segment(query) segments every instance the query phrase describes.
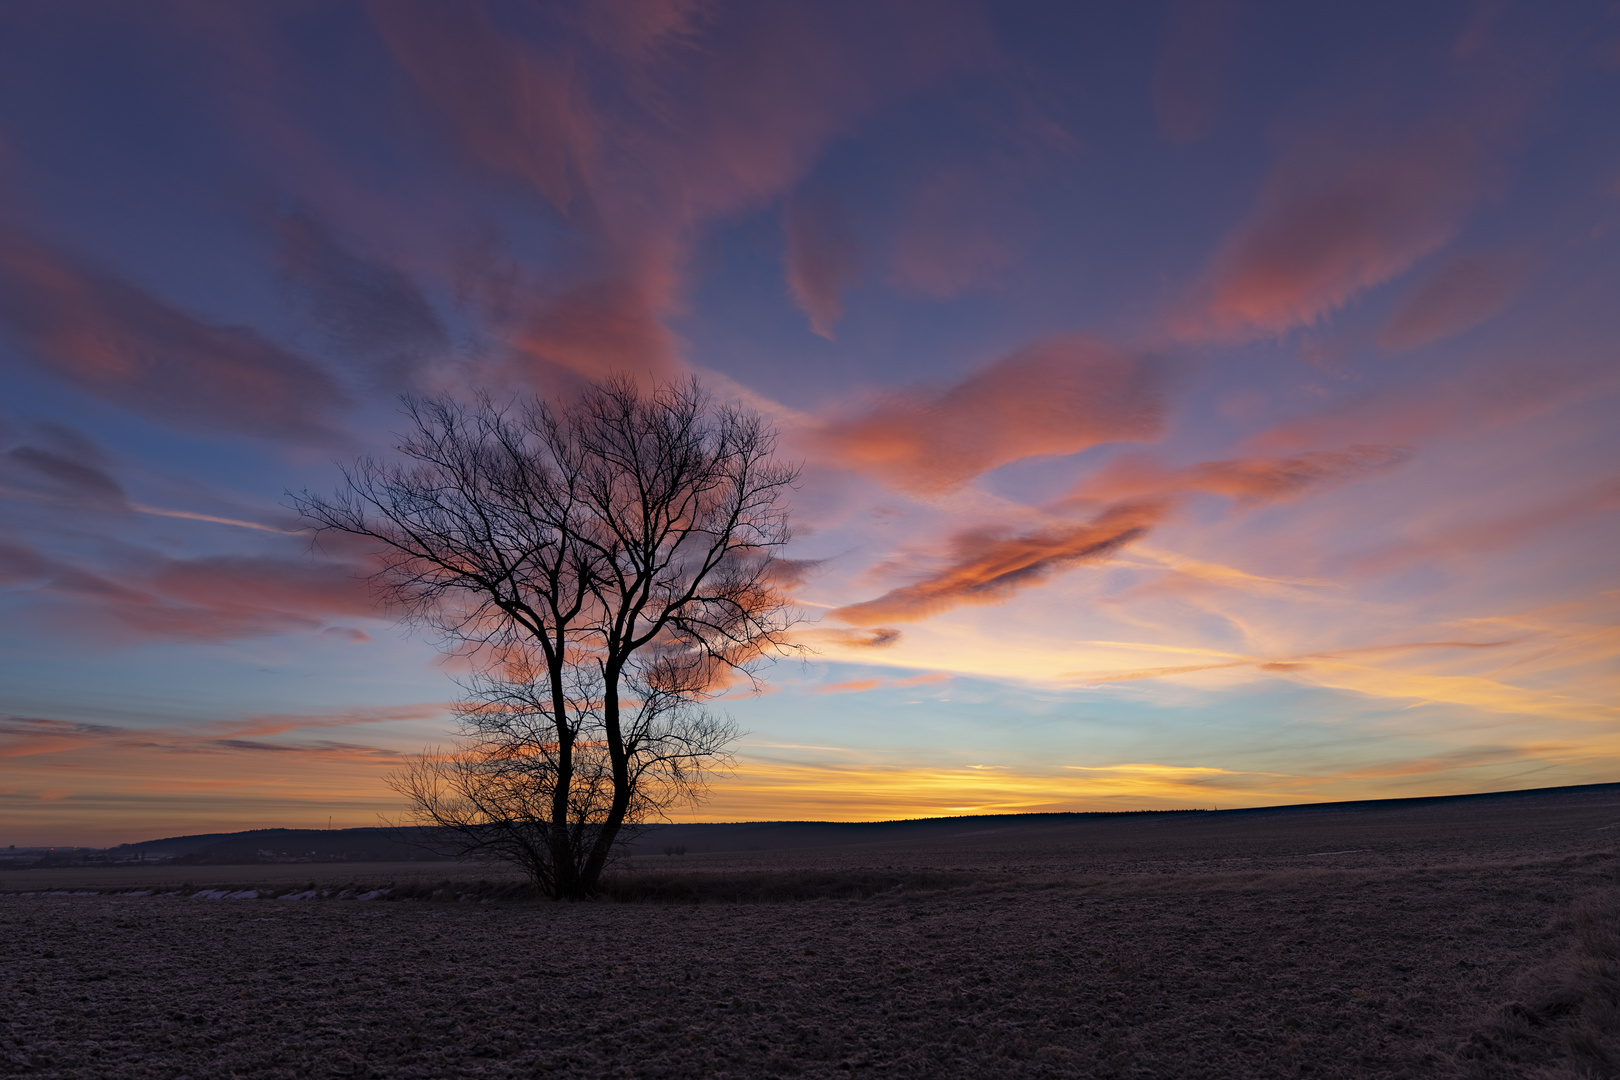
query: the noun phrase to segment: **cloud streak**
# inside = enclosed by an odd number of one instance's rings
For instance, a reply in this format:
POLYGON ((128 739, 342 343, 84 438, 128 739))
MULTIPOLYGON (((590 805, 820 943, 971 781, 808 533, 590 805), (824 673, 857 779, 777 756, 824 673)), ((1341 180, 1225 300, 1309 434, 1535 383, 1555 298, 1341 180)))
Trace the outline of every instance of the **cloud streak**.
POLYGON ((1081 563, 1102 561, 1143 538, 1189 496, 1202 493, 1228 497, 1244 508, 1291 498, 1392 468, 1408 459, 1404 449, 1388 447, 1359 447, 1343 452, 1317 452, 1273 459, 1252 458, 1210 462, 1172 470, 1143 455, 1122 458, 1087 480, 1051 509, 1061 511, 1101 501, 1112 504, 1087 522, 1058 525, 1015 535, 984 531, 965 531, 952 538, 946 568, 871 600, 834 609, 830 616, 855 625, 917 621, 961 605, 998 603, 1081 563))
POLYGON ((142 553, 125 559, 127 564, 110 572, 88 570, 18 543, 0 540, 0 584, 12 586, 26 599, 47 603, 42 616, 76 629, 81 636, 106 639, 213 642, 322 630, 334 618, 369 618, 382 613, 355 565, 269 557, 225 556, 172 559, 142 553))
POLYGON ((960 533, 951 543, 951 560, 945 569, 911 585, 896 588, 875 599, 839 608, 830 613, 834 617, 859 626, 921 620, 958 606, 999 603, 1019 591, 1045 581, 1057 573, 1085 562, 1101 560, 1139 539, 1161 520, 1167 508, 1164 504, 1145 503, 1112 507, 1091 521, 1012 536, 981 532, 960 533))

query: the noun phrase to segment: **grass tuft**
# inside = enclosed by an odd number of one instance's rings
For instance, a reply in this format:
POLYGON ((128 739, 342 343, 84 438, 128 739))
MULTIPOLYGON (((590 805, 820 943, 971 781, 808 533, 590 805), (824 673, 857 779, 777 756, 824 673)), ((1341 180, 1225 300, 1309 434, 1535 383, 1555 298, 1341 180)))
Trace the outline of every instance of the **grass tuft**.
POLYGON ((1557 961, 1529 981, 1523 999, 1506 1005, 1456 1052, 1460 1075, 1470 1080, 1532 1076, 1547 1080, 1593 1080, 1620 1076, 1620 893, 1612 892, 1580 902, 1573 911, 1573 942, 1557 961))

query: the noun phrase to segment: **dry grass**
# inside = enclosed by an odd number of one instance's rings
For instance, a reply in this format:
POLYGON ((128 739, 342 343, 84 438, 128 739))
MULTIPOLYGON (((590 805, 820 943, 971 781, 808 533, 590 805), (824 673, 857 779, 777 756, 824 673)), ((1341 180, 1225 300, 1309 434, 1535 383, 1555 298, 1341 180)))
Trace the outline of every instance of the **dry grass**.
POLYGON ((1571 918, 1563 922, 1573 940, 1555 961, 1524 979, 1521 999, 1507 1004, 1462 1047, 1457 1056, 1461 1074, 1469 1080, 1521 1077, 1567 1080, 1620 1076, 1620 895, 1608 890, 1574 905, 1571 918))

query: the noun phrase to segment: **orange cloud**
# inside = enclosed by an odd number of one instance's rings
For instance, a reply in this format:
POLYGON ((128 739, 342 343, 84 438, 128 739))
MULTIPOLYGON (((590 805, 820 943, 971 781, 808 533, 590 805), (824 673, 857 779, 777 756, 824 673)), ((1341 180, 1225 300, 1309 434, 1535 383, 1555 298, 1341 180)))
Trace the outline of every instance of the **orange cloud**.
POLYGON ((818 694, 834 694, 855 693, 884 688, 906 688, 924 685, 932 685, 948 681, 952 677, 944 673, 930 673, 912 677, 898 679, 874 678, 841 682, 817 687, 814 692, 818 694))
POLYGON ((1492 319, 1517 297, 1530 273, 1530 260, 1524 253, 1513 251, 1481 252, 1451 259, 1416 285, 1393 311, 1377 334, 1378 345, 1389 351, 1403 351, 1454 335, 1492 319))
POLYGON ((1162 431, 1164 376, 1159 363, 1082 336, 1039 341, 993 363, 944 391, 917 391, 895 396, 860 417, 827 423, 816 436, 819 445, 836 463, 871 472, 898 487, 928 493, 947 491, 988 470, 1029 456, 1071 454, 1105 442, 1154 440, 1162 431))
POLYGON ((809 646, 812 650, 818 645, 840 648, 886 648, 901 640, 902 634, 898 629, 887 627, 871 627, 856 630, 841 628, 815 628, 795 630, 790 634, 794 642, 809 646))
POLYGON ((1233 659, 1194 664, 1144 667, 1110 671, 1066 672, 1063 677, 1087 684, 1138 681, 1211 671, 1250 668, 1275 674, 1308 673, 1314 669, 1311 661, 1330 661, 1356 655, 1419 653, 1434 650, 1475 649, 1494 649, 1514 645, 1517 641, 1436 641, 1395 643, 1300 654, 1282 658, 1238 657, 1233 659))
POLYGON ((1165 514, 1165 504, 1146 503, 1114 506, 1089 522, 1009 537, 980 532, 962 533, 953 539, 953 560, 946 569, 919 582, 893 590, 876 599, 836 609, 831 616, 856 625, 916 621, 965 604, 987 604, 1000 602, 1019 590, 1038 584, 1057 572, 1083 562, 1102 559, 1145 535, 1165 514))
MULTIPOLYGON (((1134 455, 1111 464, 1054 505, 1059 510, 1102 500, 1112 504, 1091 522, 1065 525, 1011 537, 977 530, 955 536, 948 567, 914 584, 895 589, 878 598, 833 610, 831 616, 858 625, 919 620, 963 604, 996 603, 1077 563, 1103 559, 1141 539, 1188 495, 1201 492, 1225 496, 1249 506, 1290 498, 1398 465, 1408 457, 1404 449, 1389 447, 1355 447, 1345 452, 1316 452, 1274 459, 1241 459, 1203 463, 1180 469, 1167 469, 1150 458, 1134 455)), ((1157 675, 1205 669, 1207 666, 1154 670, 1157 675)))
POLYGON ((834 761, 778 760, 745 751, 731 776, 714 785, 705 804, 682 820, 786 820, 865 821, 985 814, 1207 808, 1213 803, 1253 806, 1295 802, 1316 796, 1311 779, 1209 767, 1140 763, 1094 766, 1003 765, 995 762, 891 763, 844 754, 834 761))

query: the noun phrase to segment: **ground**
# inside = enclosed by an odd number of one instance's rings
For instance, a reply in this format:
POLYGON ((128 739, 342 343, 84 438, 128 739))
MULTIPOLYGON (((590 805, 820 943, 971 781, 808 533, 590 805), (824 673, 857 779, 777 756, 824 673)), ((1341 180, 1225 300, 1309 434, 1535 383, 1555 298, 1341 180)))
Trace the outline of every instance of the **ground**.
POLYGON ((777 881, 783 894, 825 892, 843 876, 882 890, 873 896, 758 903, 560 903, 497 899, 469 867, 362 902, 396 867, 209 868, 186 887, 154 870, 145 878, 2 878, 0 902, 0 1072, 35 1077, 505 1077, 554 1076, 1369 1077, 1613 1075, 1618 935, 1614 838, 1620 799, 1611 793, 1398 810, 1215 818, 1106 818, 915 845, 645 859, 628 877, 656 882, 777 881), (240 893, 264 884, 258 899, 216 899, 212 884, 240 893))

